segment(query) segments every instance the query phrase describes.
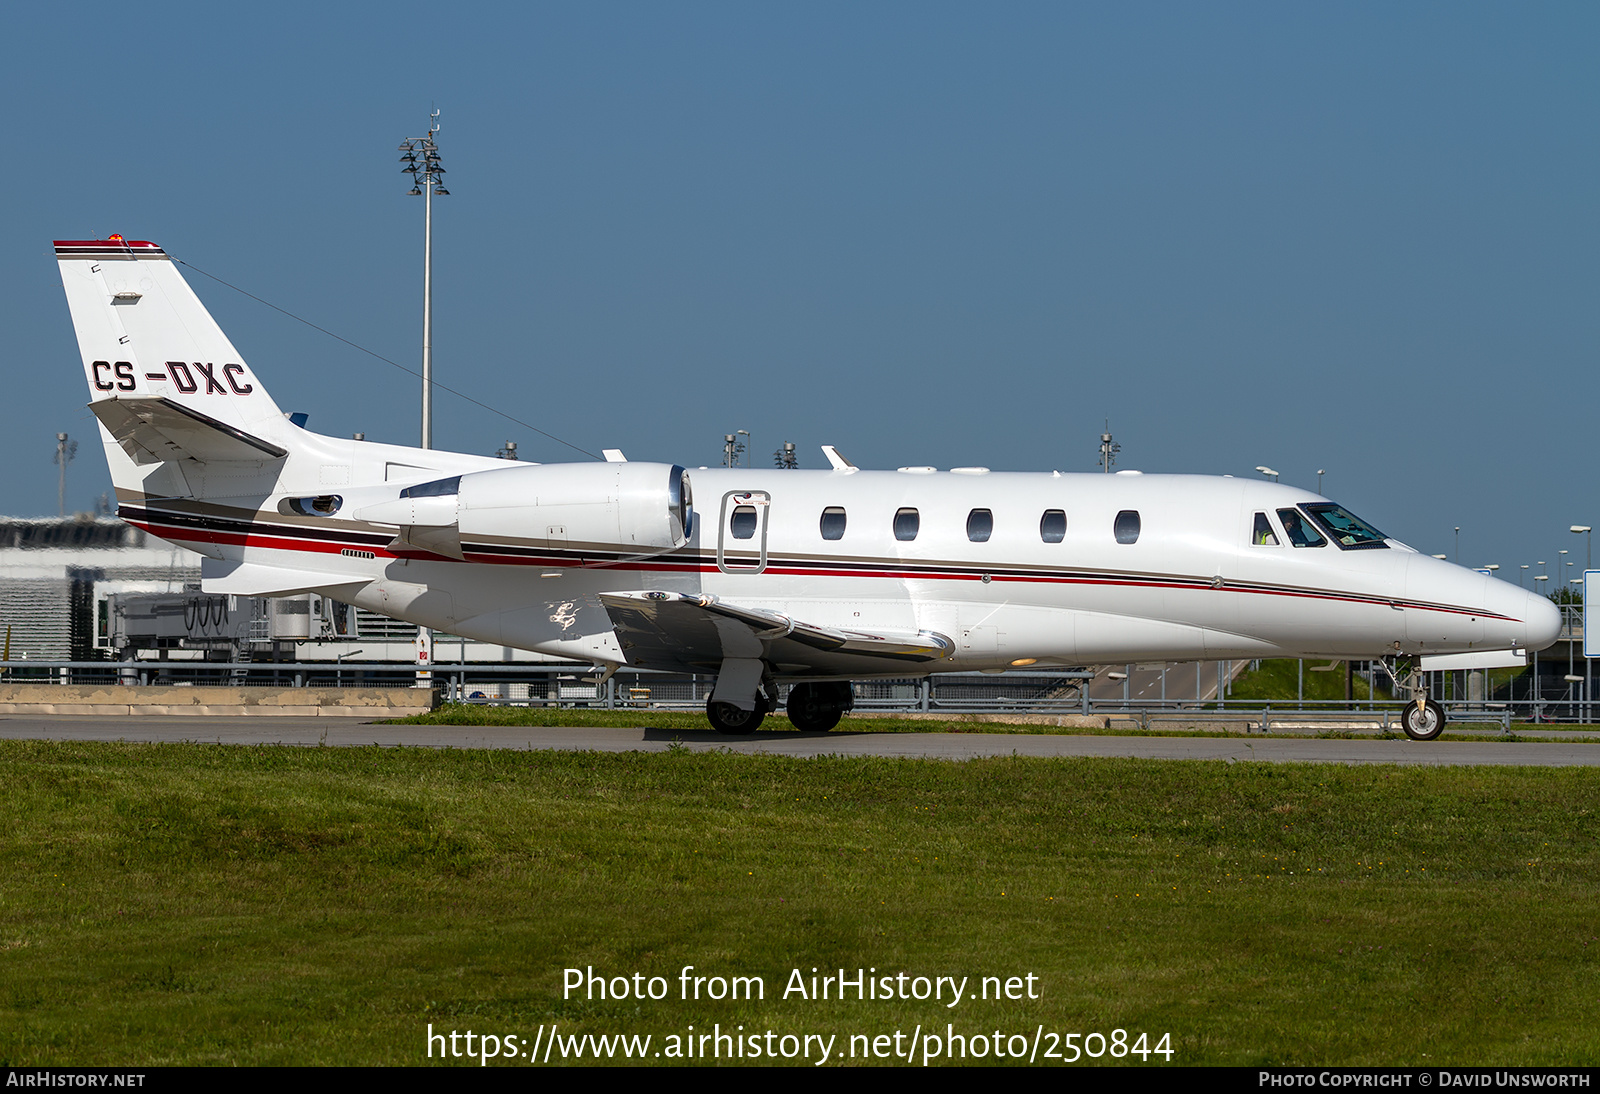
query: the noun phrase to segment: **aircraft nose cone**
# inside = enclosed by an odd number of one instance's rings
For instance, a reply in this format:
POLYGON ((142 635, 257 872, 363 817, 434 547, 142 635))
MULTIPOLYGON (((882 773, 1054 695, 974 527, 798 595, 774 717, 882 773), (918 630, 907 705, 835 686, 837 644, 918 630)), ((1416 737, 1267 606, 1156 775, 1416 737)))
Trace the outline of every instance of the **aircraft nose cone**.
POLYGON ((1522 614, 1526 627, 1526 648, 1535 651, 1542 650, 1555 642, 1560 633, 1562 624, 1562 611, 1546 597, 1533 593, 1526 593, 1522 614))

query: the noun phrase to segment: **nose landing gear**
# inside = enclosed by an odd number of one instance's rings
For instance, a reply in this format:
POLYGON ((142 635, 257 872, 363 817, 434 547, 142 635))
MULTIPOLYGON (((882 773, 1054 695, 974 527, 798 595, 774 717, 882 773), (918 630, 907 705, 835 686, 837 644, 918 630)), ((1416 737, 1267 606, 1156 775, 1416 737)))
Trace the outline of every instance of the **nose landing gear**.
POLYGON ((1427 688, 1424 676, 1415 660, 1408 659, 1403 662, 1397 656, 1388 656, 1379 662, 1395 687, 1396 693, 1409 693, 1410 698, 1401 714, 1401 725, 1408 738, 1419 741, 1432 741, 1441 734, 1447 722, 1444 710, 1438 703, 1427 697, 1427 688))
POLYGON ((1418 698, 1406 704, 1402 716, 1402 727, 1410 740, 1427 741, 1437 738, 1442 732, 1446 723, 1446 719, 1442 706, 1430 699, 1418 698))

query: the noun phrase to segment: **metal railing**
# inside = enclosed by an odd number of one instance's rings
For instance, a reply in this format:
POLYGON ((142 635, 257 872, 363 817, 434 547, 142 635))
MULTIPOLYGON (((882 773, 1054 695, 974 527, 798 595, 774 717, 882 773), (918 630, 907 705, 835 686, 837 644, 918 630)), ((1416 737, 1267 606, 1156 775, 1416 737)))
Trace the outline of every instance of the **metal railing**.
MULTIPOLYGON (((716 677, 624 669, 604 678, 588 664, 437 664, 423 671, 413 662, 215 662, 176 660, 120 661, 0 661, 0 683, 96 686, 425 688, 444 702, 602 709, 702 710, 714 687, 716 677)), ((1148 700, 1092 699, 1087 690, 1093 672, 948 673, 919 678, 856 682, 855 711, 1107 715, 1131 719, 1146 728, 1174 721, 1244 723, 1263 729, 1297 722, 1396 727, 1406 700, 1364 699, 1353 701, 1148 700)), ((1569 697, 1496 700, 1436 698, 1454 724, 1570 723, 1593 724, 1600 715, 1600 702, 1569 697)))

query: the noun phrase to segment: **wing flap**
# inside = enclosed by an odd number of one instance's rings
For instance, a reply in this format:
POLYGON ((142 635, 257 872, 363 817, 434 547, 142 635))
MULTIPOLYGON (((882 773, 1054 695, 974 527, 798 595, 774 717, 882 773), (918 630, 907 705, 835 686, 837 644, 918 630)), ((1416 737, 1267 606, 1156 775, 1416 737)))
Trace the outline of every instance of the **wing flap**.
POLYGON ((873 632, 838 629, 802 622, 775 611, 725 603, 714 596, 655 591, 601 593, 622 650, 633 665, 713 673, 725 658, 762 658, 789 675, 840 675, 892 672, 896 664, 923 663, 950 657, 956 647, 948 637, 932 632, 873 632))

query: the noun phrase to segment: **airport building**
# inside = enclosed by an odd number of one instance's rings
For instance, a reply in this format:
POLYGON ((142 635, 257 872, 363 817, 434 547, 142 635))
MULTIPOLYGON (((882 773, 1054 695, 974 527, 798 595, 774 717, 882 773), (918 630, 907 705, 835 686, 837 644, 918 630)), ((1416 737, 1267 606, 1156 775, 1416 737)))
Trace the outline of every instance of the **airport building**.
MULTIPOLYGON (((202 593, 200 557, 115 518, 85 514, 64 518, 0 517, 0 640, 6 660, 67 661, 161 660, 355 662, 411 661, 415 656, 418 626, 312 594, 270 599, 202 593)), ((435 633, 435 658, 483 663, 551 662, 547 656, 435 633)))

